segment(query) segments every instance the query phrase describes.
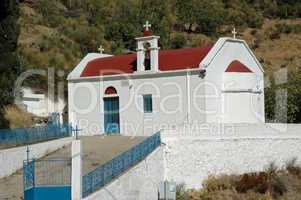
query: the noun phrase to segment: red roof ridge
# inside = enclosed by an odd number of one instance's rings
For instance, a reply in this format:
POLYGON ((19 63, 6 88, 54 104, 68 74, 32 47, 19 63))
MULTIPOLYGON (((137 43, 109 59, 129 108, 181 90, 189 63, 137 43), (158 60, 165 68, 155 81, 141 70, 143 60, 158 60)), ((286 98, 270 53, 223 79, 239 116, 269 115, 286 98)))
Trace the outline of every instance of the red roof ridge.
MULTIPOLYGON (((208 45, 204 47, 188 48, 161 50, 159 52, 159 71, 169 71, 185 69, 189 69, 198 68, 200 63, 204 59, 214 45, 208 45)), ((104 75, 128 74, 134 72, 136 68, 136 53, 132 53, 130 54, 117 55, 101 58, 97 58, 89 62, 81 73, 81 77, 97 76, 104 75)))
POLYGON ((239 61, 237 60, 233 60, 228 66, 226 70, 224 71, 227 72, 233 72, 248 73, 253 73, 253 71, 248 67, 239 61))

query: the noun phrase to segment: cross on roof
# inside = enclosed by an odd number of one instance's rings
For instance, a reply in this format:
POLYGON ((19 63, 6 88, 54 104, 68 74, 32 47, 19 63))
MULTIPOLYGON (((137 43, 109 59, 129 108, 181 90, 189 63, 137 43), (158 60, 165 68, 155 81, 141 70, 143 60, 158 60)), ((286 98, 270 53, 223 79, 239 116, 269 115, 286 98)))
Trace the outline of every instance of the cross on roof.
POLYGON ((149 29, 152 25, 148 22, 150 21, 146 21, 146 25, 145 23, 143 26, 145 29, 145 31, 149 31, 149 29))
POLYGON ((100 48, 99 46, 98 51, 101 53, 99 54, 103 54, 104 50, 104 49, 100 44, 100 48))
POLYGON ((237 33, 235 28, 235 26, 232 31, 233 37, 235 40, 236 38, 237 33))

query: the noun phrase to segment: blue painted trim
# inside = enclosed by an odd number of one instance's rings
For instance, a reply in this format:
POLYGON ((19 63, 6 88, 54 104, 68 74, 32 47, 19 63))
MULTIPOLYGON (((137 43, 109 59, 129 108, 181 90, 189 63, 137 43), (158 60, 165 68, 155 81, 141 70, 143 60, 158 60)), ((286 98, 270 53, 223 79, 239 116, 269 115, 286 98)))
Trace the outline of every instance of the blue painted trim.
POLYGON ((26 190, 24 194, 25 200, 71 200, 71 186, 52 186, 50 187, 36 187, 26 190))

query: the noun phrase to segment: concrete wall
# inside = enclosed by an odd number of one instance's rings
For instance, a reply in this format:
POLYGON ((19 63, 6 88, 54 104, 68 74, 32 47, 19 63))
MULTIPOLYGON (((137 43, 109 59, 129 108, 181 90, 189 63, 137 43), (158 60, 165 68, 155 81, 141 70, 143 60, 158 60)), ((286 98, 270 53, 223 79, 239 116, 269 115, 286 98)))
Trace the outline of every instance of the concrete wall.
MULTIPOLYGON (((21 146, 23 147, 9 148, 11 149, 0 150, 0 178, 2 178, 8 176, 12 174, 23 167, 23 162, 27 157, 27 151, 26 153, 27 147, 25 146, 21 146)), ((68 137, 70 138, 65 138, 36 144, 30 145, 29 144, 30 154, 30 158, 40 158, 47 154, 48 153, 52 152, 70 143, 73 139, 72 137, 68 137)))
POLYGON ((163 148, 159 147, 144 160, 132 168, 127 172, 103 188, 88 197, 84 198, 84 200, 97 200, 101 199, 108 200, 152 200, 157 199, 158 195, 158 185, 164 178, 163 153, 163 148))
MULTIPOLYGON (((287 127, 285 132, 272 131, 268 128, 264 129, 260 128, 256 129, 255 126, 249 125, 238 127, 236 131, 228 134, 227 133, 221 134, 220 133, 210 134, 207 131, 204 135, 200 134, 184 134, 176 135, 179 133, 168 131, 162 132, 162 142, 166 145, 164 149, 164 162, 166 175, 166 179, 173 180, 178 183, 185 183, 188 188, 200 188, 202 183, 209 175, 228 174, 238 174, 263 170, 269 163, 274 162, 279 166, 283 166, 287 161, 295 157, 301 162, 301 133, 300 135, 301 126, 295 126, 287 127), (237 131, 239 132, 237 136, 237 131)), ((270 126, 275 129, 284 128, 284 125, 276 125, 270 126)))

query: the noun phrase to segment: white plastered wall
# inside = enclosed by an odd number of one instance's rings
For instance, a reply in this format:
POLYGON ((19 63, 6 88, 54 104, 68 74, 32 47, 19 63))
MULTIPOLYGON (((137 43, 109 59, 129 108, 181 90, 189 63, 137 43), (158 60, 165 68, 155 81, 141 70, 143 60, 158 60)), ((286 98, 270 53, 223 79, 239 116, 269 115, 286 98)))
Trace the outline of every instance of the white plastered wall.
POLYGON ((244 41, 240 40, 235 40, 227 38, 221 38, 216 44, 200 65, 206 67, 206 75, 205 79, 206 83, 206 94, 211 96, 205 100, 206 110, 209 111, 207 115, 207 122, 255 123, 264 121, 264 77, 262 68, 253 54, 244 41), (235 80, 236 85, 232 86, 238 90, 242 90, 246 88, 255 87, 247 84, 254 83, 251 79, 256 81, 258 83, 260 92, 259 94, 251 92, 250 95, 246 95, 246 92, 239 93, 232 95, 227 94, 222 92, 225 83, 230 81, 229 79, 235 80), (254 72, 254 77, 247 77, 246 73, 229 73, 225 72, 230 63, 235 60, 238 60, 249 68, 254 72), (237 119, 235 114, 233 119, 229 113, 225 113, 226 110, 233 112, 240 112, 245 114, 249 113, 250 115, 238 118, 237 119), (227 108, 224 100, 232 96, 234 96, 235 103, 228 104, 228 106, 235 106, 235 108, 227 108), (250 103, 242 102, 247 99, 251 102, 256 100, 255 106, 251 106, 250 103), (241 98, 235 98, 235 96, 239 96, 241 93, 241 98), (241 78, 235 77, 233 76, 241 76, 241 78))
POLYGON ((97 135, 103 133, 103 125, 101 122, 102 118, 101 117, 102 108, 99 102, 101 97, 101 92, 102 84, 99 80, 85 81, 80 81, 70 82, 70 80, 68 84, 69 114, 69 121, 73 126, 77 126, 80 130, 79 135, 97 135))
POLYGON ((69 81, 68 87, 69 89, 69 121, 74 125, 78 125, 81 130, 81 135, 92 135, 104 133, 104 124, 103 103, 104 93, 107 87, 114 87, 117 91, 119 97, 120 117, 120 132, 124 135, 150 135, 158 131, 163 128, 171 128, 177 126, 181 126, 189 121, 205 122, 205 116, 199 111, 204 109, 204 102, 202 98, 204 95, 204 89, 202 85, 203 80, 199 76, 198 69, 187 76, 186 72, 180 73, 170 73, 162 75, 155 74, 151 75, 122 77, 104 77, 103 79, 97 78, 90 80, 82 79, 75 81, 69 81), (143 113, 143 101, 142 96, 146 94, 152 94, 153 104, 153 113, 143 113), (194 94, 199 96, 195 101, 194 94), (196 87, 196 92, 191 91, 196 87), (199 109, 194 109, 195 106, 199 109))
MULTIPOLYGON (((192 75, 187 77, 186 74, 179 74, 177 75, 173 74, 158 76, 153 76, 133 77, 129 79, 121 80, 104 80, 102 92, 106 88, 112 86, 116 88, 119 97, 120 109, 120 118, 121 134, 128 135, 150 135, 163 128, 177 126, 181 126, 188 120, 195 120, 204 121, 204 115, 200 114, 197 110, 192 109, 192 102, 188 104, 188 95, 194 95, 187 93, 187 83, 193 87, 202 81, 202 79, 198 77, 198 73, 196 72, 192 75), (143 113, 143 100, 142 96, 146 94, 152 94, 153 106, 153 113, 143 113)), ((194 103, 200 107, 205 106, 200 102, 194 103)), ((199 93, 203 92, 200 86, 199 93)), ((104 101, 100 100, 101 104, 104 101)), ((103 116, 102 118, 102 122, 103 124, 103 116)))

